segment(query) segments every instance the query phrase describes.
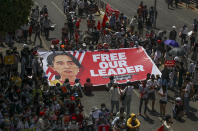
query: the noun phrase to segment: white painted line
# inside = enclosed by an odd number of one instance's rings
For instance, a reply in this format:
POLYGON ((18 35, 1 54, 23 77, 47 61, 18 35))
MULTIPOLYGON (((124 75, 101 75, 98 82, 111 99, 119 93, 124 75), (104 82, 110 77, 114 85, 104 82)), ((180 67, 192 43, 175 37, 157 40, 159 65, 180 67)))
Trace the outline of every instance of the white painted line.
POLYGON ((63 11, 59 8, 57 4, 55 4, 52 0, 51 2, 58 11, 66 18, 66 17, 63 11))
POLYGON ((42 44, 44 48, 44 49, 49 50, 49 49, 46 43, 45 42, 45 41, 41 35, 42 44))

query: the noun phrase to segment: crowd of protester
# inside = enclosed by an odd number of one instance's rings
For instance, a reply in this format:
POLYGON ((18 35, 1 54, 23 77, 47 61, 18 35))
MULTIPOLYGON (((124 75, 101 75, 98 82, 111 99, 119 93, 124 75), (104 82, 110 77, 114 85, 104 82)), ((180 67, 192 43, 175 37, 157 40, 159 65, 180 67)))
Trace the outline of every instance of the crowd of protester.
POLYGON ((95 22, 94 15, 89 14, 87 9, 88 5, 95 5, 92 1, 83 0, 77 1, 63 0, 64 13, 67 15, 67 21, 62 29, 62 40, 53 40, 50 48, 52 51, 59 50, 78 50, 82 51, 91 50, 103 50, 125 48, 144 47, 147 53, 161 70, 162 76, 156 76, 152 74, 148 74, 146 80, 133 83, 129 81, 125 84, 119 85, 112 75, 110 81, 106 88, 111 96, 111 109, 107 109, 105 103, 101 103, 101 108, 93 107, 89 115, 84 114, 81 99, 84 95, 93 96, 92 92, 93 86, 91 82, 91 78, 87 78, 85 85, 81 86, 79 78, 72 87, 68 79, 66 79, 63 85, 58 84, 52 87, 48 86, 48 82, 43 69, 42 58, 38 56, 37 49, 35 45, 38 36, 42 48, 41 34, 44 34, 46 40, 49 40, 49 34, 52 29, 51 22, 48 15, 48 11, 45 5, 40 11, 38 6, 32 10, 30 22, 25 25, 15 32, 8 34, 6 41, 11 47, 14 41, 26 43, 20 53, 15 46, 6 51, 6 55, 0 54, 0 130, 7 130, 11 131, 20 130, 42 130, 96 131, 94 130, 102 131, 105 127, 106 131, 111 129, 115 131, 120 130, 130 130, 135 131, 139 130, 140 122, 137 118, 137 115, 143 115, 141 111, 144 103, 144 115, 147 116, 148 104, 151 101, 152 112, 156 112, 155 100, 158 93, 160 97, 160 102, 159 113, 164 119, 165 128, 170 128, 172 123, 171 117, 166 112, 166 105, 168 101, 168 90, 173 90, 175 93, 175 103, 173 109, 173 118, 180 120, 183 118, 184 114, 189 115, 190 110, 189 105, 189 100, 197 101, 198 79, 197 53, 198 51, 197 37, 198 22, 195 18, 193 22, 193 26, 188 28, 185 24, 178 33, 174 24, 172 30, 168 32, 164 30, 156 31, 154 28, 158 13, 153 7, 147 7, 142 1, 137 9, 137 13, 131 20, 122 13, 118 15, 114 13, 110 16, 108 16, 108 20, 104 20, 101 26, 95 22), (132 92, 134 88, 138 88, 140 95, 139 114, 136 115, 130 112, 132 97, 132 92), (184 54, 176 55, 169 53, 174 47, 168 46, 163 42, 168 39, 180 42, 180 48, 184 50, 184 54), (85 32, 90 36, 84 39, 84 34, 80 29, 80 23, 84 16, 87 20, 88 31, 85 32), (170 67, 164 65, 167 60, 175 60, 175 65, 170 67), (34 44, 33 48, 29 48, 28 44, 34 44), (34 36, 34 41, 31 40, 33 32, 34 36), (114 106, 117 108, 114 113, 114 106), (192 32, 188 33, 192 27, 192 32), (18 68, 19 62, 21 66, 18 68))

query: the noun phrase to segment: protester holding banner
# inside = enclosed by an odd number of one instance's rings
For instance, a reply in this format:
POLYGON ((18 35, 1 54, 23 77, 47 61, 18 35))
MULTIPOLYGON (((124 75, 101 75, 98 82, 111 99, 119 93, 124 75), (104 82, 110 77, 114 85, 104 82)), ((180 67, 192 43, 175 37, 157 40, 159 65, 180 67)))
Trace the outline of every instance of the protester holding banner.
POLYGON ((135 87, 132 86, 130 81, 127 81, 125 89, 122 91, 123 96, 121 97, 125 97, 121 99, 123 99, 123 105, 125 110, 128 116, 130 113, 130 111, 132 99, 133 89, 135 87))
POLYGON ((116 112, 120 111, 119 110, 119 107, 120 93, 121 92, 119 88, 117 83, 114 83, 110 89, 109 94, 110 92, 111 106, 111 113, 115 113, 113 112, 114 110, 114 106, 116 106, 116 112))

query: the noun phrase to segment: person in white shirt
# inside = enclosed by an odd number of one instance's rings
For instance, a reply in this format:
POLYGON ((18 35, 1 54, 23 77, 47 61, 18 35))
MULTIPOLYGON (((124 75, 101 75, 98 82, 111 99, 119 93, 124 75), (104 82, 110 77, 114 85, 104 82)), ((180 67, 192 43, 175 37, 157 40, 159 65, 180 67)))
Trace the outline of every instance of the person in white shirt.
POLYGON ((160 106, 160 115, 163 116, 164 116, 166 111, 167 97, 167 91, 166 86, 163 85, 162 87, 158 92, 160 96, 160 102, 159 100, 160 106))
POLYGON ((123 106, 128 116, 129 114, 130 116, 130 109, 132 98, 133 88, 135 87, 131 86, 131 83, 128 79, 127 84, 127 85, 123 91, 122 89, 122 94, 126 96, 124 97, 123 102, 123 106))
POLYGON ((155 81, 155 76, 153 73, 151 76, 151 79, 148 80, 146 85, 148 89, 148 97, 152 102, 152 111, 155 111, 154 107, 155 105, 155 89, 156 89, 158 85, 156 79, 155 81))
POLYGON ((109 93, 110 91, 111 103, 111 113, 113 113, 114 106, 116 106, 116 112, 120 111, 119 110, 119 104, 120 94, 120 90, 117 83, 114 83, 112 87, 111 86, 109 93))

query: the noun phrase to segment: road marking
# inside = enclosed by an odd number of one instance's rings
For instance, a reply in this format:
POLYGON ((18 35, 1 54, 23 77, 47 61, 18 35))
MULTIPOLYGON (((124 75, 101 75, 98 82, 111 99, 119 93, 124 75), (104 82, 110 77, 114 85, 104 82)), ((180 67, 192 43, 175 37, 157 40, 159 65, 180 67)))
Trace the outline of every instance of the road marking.
POLYGON ((43 44, 44 49, 49 50, 49 49, 46 43, 45 42, 45 41, 41 35, 42 46, 43 44))
POLYGON ((66 17, 63 11, 59 8, 57 4, 55 4, 52 0, 51 2, 58 11, 66 18, 66 17))

